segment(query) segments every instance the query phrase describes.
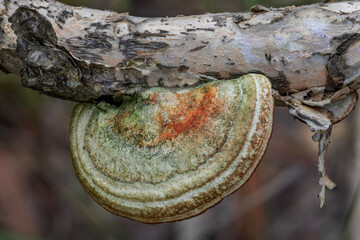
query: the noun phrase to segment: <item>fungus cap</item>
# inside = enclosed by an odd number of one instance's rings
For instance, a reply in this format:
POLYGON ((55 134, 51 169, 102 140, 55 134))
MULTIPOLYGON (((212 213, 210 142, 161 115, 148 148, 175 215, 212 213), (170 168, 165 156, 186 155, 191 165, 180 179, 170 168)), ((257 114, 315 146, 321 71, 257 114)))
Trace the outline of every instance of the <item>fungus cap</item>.
POLYGON ((217 203, 243 185, 250 177, 264 154, 272 131, 273 111, 273 101, 270 82, 266 77, 256 74, 250 74, 233 80, 216 81, 182 89, 153 88, 146 90, 139 95, 125 99, 120 107, 102 103, 97 105, 89 104, 79 104, 74 110, 71 122, 70 143, 73 162, 77 177, 85 189, 99 204, 112 213, 131 219, 149 223, 165 222, 185 219, 199 214, 217 203))

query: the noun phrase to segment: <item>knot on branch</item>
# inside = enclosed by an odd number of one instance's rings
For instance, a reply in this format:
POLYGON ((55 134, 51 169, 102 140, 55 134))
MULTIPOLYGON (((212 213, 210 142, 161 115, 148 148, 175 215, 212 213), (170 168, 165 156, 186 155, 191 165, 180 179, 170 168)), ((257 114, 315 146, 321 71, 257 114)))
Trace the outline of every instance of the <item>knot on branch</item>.
POLYGON ((81 86, 81 73, 75 62, 68 53, 57 45, 57 36, 50 22, 44 17, 36 11, 26 7, 19 7, 9 19, 11 26, 17 37, 17 55, 23 62, 23 69, 20 70, 23 84, 34 89, 49 95, 62 98, 67 98, 71 96, 69 89, 81 86))

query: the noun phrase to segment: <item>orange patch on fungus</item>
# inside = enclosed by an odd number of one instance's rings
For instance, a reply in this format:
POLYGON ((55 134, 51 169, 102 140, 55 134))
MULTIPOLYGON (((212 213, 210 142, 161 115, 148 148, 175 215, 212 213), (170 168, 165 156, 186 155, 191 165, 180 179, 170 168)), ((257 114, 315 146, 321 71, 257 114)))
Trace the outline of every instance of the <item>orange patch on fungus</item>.
POLYGON ((126 108, 123 112, 115 117, 115 124, 112 130, 124 136, 130 141, 134 141, 135 144, 141 147, 147 146, 150 147, 155 146, 160 142, 168 140, 172 140, 181 134, 191 134, 195 135, 202 132, 202 126, 207 125, 203 129, 209 129, 212 125, 212 116, 218 116, 224 107, 223 100, 217 97, 217 88, 211 85, 183 93, 166 92, 161 94, 157 93, 153 93, 137 107, 126 108), (141 116, 136 113, 136 108, 152 108, 157 109, 149 116, 145 117, 141 116), (140 122, 149 122, 151 125, 145 125, 140 122))
POLYGON ((158 100, 159 96, 158 93, 155 93, 151 94, 147 100, 144 102, 148 104, 153 104, 157 103, 159 99, 158 100))
POLYGON ((217 114, 221 111, 222 101, 216 97, 217 95, 217 90, 214 86, 207 87, 193 90, 183 94, 176 94, 176 105, 164 106, 161 108, 163 112, 158 112, 158 121, 161 123, 162 131, 159 137, 159 141, 164 141, 168 139, 172 139, 183 133, 191 131, 198 131, 203 125, 211 123, 211 117, 213 114, 217 114))

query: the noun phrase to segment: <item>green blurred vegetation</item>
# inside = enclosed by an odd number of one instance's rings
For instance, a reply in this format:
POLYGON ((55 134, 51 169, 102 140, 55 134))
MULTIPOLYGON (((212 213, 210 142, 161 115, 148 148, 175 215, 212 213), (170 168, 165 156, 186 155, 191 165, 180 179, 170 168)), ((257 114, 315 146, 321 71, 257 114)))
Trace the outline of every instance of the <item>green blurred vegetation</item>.
POLYGON ((0 229, 0 239, 3 240, 42 240, 44 239, 30 237, 28 236, 24 236, 17 234, 12 233, 5 231, 4 231, 0 229))
POLYGON ((31 89, 22 87, 20 77, 17 76, 13 74, 6 74, 1 71, 0 72, 0 101, 6 101, 6 97, 3 97, 9 94, 16 95, 17 97, 18 102, 22 104, 25 108, 29 109, 29 112, 35 114, 35 116, 41 107, 43 101, 43 97, 39 93, 32 90, 31 89))

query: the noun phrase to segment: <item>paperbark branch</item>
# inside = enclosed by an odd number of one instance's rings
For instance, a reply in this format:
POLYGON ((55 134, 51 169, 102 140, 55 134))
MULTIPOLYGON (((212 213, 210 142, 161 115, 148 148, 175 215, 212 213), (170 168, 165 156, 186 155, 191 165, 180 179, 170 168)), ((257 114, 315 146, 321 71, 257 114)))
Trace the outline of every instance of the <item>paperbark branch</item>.
POLYGON ((134 93, 150 87, 162 86, 171 87, 182 87, 209 80, 231 79, 251 72, 261 73, 270 78, 274 89, 285 95, 320 87, 327 93, 332 94, 347 85, 351 89, 357 89, 359 84, 360 48, 360 2, 342 2, 276 9, 256 7, 247 13, 227 13, 168 18, 140 18, 114 12, 72 7, 51 0, 0 0, 0 69, 6 72, 11 72, 21 76, 23 85, 55 97, 76 101, 89 102, 102 100, 115 101, 118 95, 134 93))

